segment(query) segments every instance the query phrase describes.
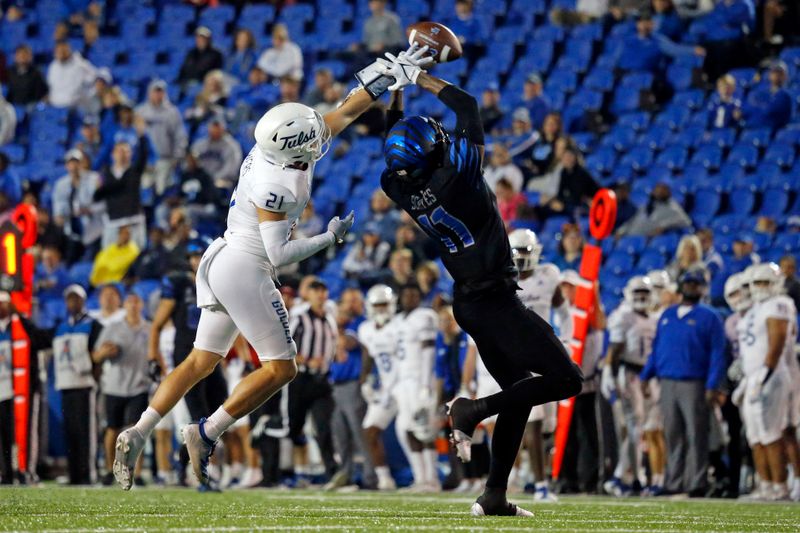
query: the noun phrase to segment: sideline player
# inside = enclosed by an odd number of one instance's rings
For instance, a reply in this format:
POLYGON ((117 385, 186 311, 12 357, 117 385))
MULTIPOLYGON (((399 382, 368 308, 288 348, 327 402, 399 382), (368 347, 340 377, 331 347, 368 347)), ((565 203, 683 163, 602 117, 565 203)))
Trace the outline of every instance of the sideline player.
POLYGON ((397 80, 389 89, 393 94, 387 119, 388 132, 384 152, 387 167, 381 178, 382 188, 440 247, 444 264, 455 280, 453 309, 458 323, 474 340, 487 368, 503 390, 490 396, 473 400, 458 398, 451 405, 449 411, 456 448, 462 460, 469 461, 472 432, 480 421, 495 414, 499 414, 493 437, 491 467, 485 490, 471 509, 473 516, 494 515, 529 516, 533 515, 508 502, 506 497, 508 478, 518 452, 532 406, 576 396, 583 382, 580 369, 572 363, 560 340, 546 321, 525 307, 516 295, 516 276, 507 235, 493 195, 483 179, 484 134, 476 99, 457 87, 424 72, 414 54, 402 53, 382 61, 387 75, 397 80), (437 120, 423 116, 402 118, 402 97, 399 89, 414 83, 438 97, 441 102, 456 113, 456 131, 452 139, 437 120))
POLYGON ((368 289, 366 297, 366 306, 367 320, 360 324, 358 330, 358 337, 369 357, 362 358, 362 395, 369 405, 362 424, 369 453, 375 466, 375 472, 378 479, 378 490, 392 490, 396 488, 387 463, 381 435, 396 416, 397 406, 392 394, 397 378, 398 361, 396 348, 397 344, 396 333, 391 322, 396 312, 396 298, 391 288, 381 283, 368 289), (380 384, 380 389, 376 391, 372 382, 367 379, 372 370, 373 366, 377 366, 380 384))
MULTIPOLYGON (((512 232, 509 237, 513 260, 519 272, 518 284, 520 288, 517 294, 524 305, 552 324, 551 312, 558 314, 558 323, 571 326, 570 306, 562 294, 560 287, 560 269, 551 263, 539 264, 542 246, 533 230, 519 229, 512 232)), ((555 430, 557 405, 553 403, 534 406, 530 413, 524 437, 525 445, 528 450, 531 467, 535 480, 534 501, 555 502, 558 498, 551 493, 545 471, 545 457, 544 434, 552 434, 555 430)), ((563 340, 572 338, 571 331, 560 331, 559 335, 563 340)))
POLYGON ((750 287, 753 304, 737 325, 742 368, 745 378, 735 394, 741 406, 748 442, 751 447, 754 463, 760 479, 759 486, 750 497, 754 499, 779 500, 788 500, 786 444, 784 433, 789 426, 792 385, 790 381, 792 377, 787 362, 786 352, 793 349, 794 338, 790 335, 796 329, 796 311, 791 300, 778 292, 784 286, 778 267, 772 263, 749 266, 744 272, 750 287))
POLYGON ((336 109, 323 116, 307 106, 296 103, 280 104, 267 111, 254 128, 256 144, 242 163, 239 180, 230 202, 226 233, 208 248, 200 265, 197 278, 198 307, 202 309, 193 349, 188 357, 163 381, 137 424, 121 434, 118 441, 113 473, 123 489, 128 490, 132 482, 132 469, 154 427, 197 382, 215 369, 241 332, 258 354, 263 366, 245 377, 222 406, 210 416, 184 428, 183 434, 195 474, 202 484, 208 485, 208 459, 221 435, 238 420, 261 405, 296 375, 296 346, 290 334, 287 311, 273 279, 277 267, 301 261, 341 240, 353 224, 353 213, 342 219, 334 216, 324 233, 308 238, 290 240, 291 232, 309 200, 315 163, 327 153, 331 137, 340 133, 373 103, 367 91, 356 90, 336 109))
MULTIPOLYGON (((601 389, 605 398, 611 398, 615 392, 620 401, 620 409, 614 411, 623 419, 617 424, 624 430, 624 437, 621 442, 618 461, 612 478, 604 483, 604 491, 615 496, 624 496, 629 494, 635 480, 644 485, 644 472, 640 471, 643 455, 642 442, 648 400, 644 397, 639 375, 650 353, 657 323, 650 313, 653 306, 654 295, 649 277, 635 276, 629 280, 624 289, 624 302, 609 316, 609 347, 602 375, 601 389)), ((659 464, 652 472, 652 485, 656 491, 663 486, 663 465, 659 464)))

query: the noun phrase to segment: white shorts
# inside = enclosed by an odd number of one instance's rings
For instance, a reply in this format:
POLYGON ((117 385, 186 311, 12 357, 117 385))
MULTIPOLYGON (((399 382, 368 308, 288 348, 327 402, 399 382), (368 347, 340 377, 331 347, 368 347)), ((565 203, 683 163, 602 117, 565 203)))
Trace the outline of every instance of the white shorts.
POLYGON ((546 434, 554 432, 556 427, 558 402, 550 402, 546 404, 534 406, 528 418, 528 422, 542 421, 542 432, 546 434))
POLYGON ((376 427, 384 431, 397 415, 397 404, 394 399, 390 394, 386 394, 381 391, 379 398, 368 404, 367 411, 362 423, 362 428, 376 427))
POLYGON ((762 386, 764 374, 759 372, 747 377, 747 381, 743 400, 742 413, 748 442, 751 446, 756 444, 769 445, 782 438, 784 431, 789 426, 790 403, 791 396, 788 376, 785 370, 777 369, 766 383, 762 386))
MULTIPOLYGON (((435 410, 435 406, 431 405, 435 400, 432 396, 427 394, 419 384, 417 380, 409 379, 402 379, 396 383, 392 390, 392 395, 396 408, 397 423, 398 427, 412 432, 418 423, 415 421, 414 416, 421 408, 428 408, 431 414, 435 410)), ((433 419, 429 421, 433 424, 433 419)))
POLYGON ((268 267, 263 258, 225 246, 213 258, 208 268, 208 284, 215 297, 223 307, 224 311, 202 310, 194 344, 195 348, 226 356, 240 331, 256 351, 260 361, 294 359, 297 352, 289 327, 289 315, 281 296, 270 276, 268 267))

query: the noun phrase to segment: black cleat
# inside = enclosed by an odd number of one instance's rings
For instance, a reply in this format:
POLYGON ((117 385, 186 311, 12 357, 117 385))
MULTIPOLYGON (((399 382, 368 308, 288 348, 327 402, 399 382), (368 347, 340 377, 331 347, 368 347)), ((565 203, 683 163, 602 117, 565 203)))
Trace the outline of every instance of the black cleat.
POLYGON ((479 415, 475 410, 475 401, 460 397, 447 403, 447 413, 452 430, 451 442, 456 449, 457 456, 464 463, 470 462, 471 458, 471 451, 472 435, 477 424, 480 420, 479 415))

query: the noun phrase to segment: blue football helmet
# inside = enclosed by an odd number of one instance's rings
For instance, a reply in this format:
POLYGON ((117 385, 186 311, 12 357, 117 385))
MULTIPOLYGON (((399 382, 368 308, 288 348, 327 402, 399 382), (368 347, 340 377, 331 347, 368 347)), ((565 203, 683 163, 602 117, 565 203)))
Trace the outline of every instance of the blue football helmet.
POLYGON ((450 139, 440 122, 430 117, 418 116, 411 116, 399 120, 390 130, 385 141, 384 154, 387 168, 401 177, 407 177, 418 179, 441 165, 450 139))

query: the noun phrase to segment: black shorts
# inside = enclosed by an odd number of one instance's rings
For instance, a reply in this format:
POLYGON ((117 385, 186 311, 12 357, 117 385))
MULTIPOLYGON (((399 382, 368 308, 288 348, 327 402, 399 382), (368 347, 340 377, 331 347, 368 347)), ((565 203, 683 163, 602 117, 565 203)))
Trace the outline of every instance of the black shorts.
POLYGON ((136 423, 141 415, 148 407, 148 395, 146 392, 130 397, 124 397, 104 394, 105 403, 107 427, 114 429, 121 429, 136 423))
POLYGON ((572 362, 560 339, 556 336, 550 324, 524 305, 513 291, 501 291, 470 299, 455 297, 453 307, 456 321, 474 340, 486 368, 502 388, 506 389, 521 379, 529 377, 534 373, 541 375, 567 378, 581 376, 580 368, 572 362))

